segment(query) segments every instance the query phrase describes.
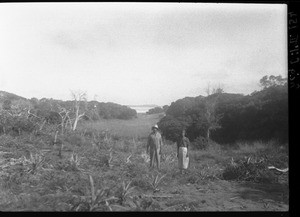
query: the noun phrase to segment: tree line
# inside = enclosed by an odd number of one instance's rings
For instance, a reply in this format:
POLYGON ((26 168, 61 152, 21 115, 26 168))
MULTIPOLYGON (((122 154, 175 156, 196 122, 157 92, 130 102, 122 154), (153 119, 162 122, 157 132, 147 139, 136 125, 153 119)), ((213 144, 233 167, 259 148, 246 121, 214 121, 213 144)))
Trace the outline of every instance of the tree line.
POLYGON ((166 112, 169 107, 168 105, 164 105, 163 107, 156 106, 156 107, 150 109, 145 113, 148 114, 157 114, 166 112))
POLYGON ((22 132, 31 132, 35 129, 42 130, 45 125, 55 125, 60 129, 62 134, 63 134, 65 130, 76 130, 79 121, 97 121, 103 119, 124 119, 124 120, 136 118, 137 114, 136 110, 130 108, 125 106, 114 103, 107 103, 95 101, 88 101, 85 92, 72 92, 72 100, 66 101, 43 98, 39 100, 36 98, 27 99, 22 97, 18 97, 17 95, 1 91, 0 104, 0 133, 15 133, 19 134, 22 132))
POLYGON ((222 88, 215 89, 212 93, 207 96, 187 97, 177 100, 170 105, 166 112, 166 116, 160 120, 158 124, 165 138, 170 140, 175 141, 184 127, 190 140, 194 141, 200 138, 208 140, 213 140, 221 144, 230 144, 239 141, 252 141, 259 140, 266 141, 272 139, 276 139, 282 142, 288 142, 288 96, 287 79, 280 76, 272 76, 264 76, 259 82, 262 89, 259 91, 255 91, 249 95, 225 93, 222 88))

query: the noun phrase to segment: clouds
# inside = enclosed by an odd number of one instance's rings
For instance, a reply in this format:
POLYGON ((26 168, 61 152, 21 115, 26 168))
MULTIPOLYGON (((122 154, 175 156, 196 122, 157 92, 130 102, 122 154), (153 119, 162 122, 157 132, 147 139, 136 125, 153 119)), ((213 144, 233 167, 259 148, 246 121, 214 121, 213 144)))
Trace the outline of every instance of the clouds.
POLYGON ((262 76, 267 74, 284 75, 287 71, 286 48, 286 6, 271 4, 191 4, 117 3, 85 3, 33 4, 21 4, 1 4, 0 9, 0 68, 5 75, 6 83, 10 83, 6 90, 25 96, 45 97, 41 94, 56 97, 69 97, 69 89, 77 89, 86 90, 90 96, 98 95, 101 100, 125 104, 166 104, 181 97, 205 94, 204 88, 208 82, 212 84, 224 84, 225 91, 230 92, 249 93, 257 88, 256 84, 262 76), (39 96, 38 89, 43 90, 39 96), (22 76, 22 80, 15 81, 22 76), (31 80, 34 76, 35 82, 31 80))
POLYGON ((76 37, 75 39, 74 35, 62 32, 58 33, 53 37, 53 39, 54 43, 58 43, 57 44, 62 46, 68 49, 69 49, 73 50, 78 48, 80 43, 80 40, 76 40, 76 37))

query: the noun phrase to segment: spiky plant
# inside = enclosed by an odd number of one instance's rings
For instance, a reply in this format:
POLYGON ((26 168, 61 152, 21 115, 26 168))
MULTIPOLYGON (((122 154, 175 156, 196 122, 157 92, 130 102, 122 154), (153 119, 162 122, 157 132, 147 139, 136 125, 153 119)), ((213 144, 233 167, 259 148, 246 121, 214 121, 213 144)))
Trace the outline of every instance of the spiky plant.
POLYGON ((150 181, 150 183, 152 187, 154 192, 155 192, 159 191, 158 186, 163 178, 167 175, 165 174, 160 177, 159 177, 158 173, 153 179, 151 183, 150 181))
POLYGON ((107 166, 110 168, 112 167, 112 164, 111 163, 113 159, 112 152, 111 150, 109 153, 109 156, 106 161, 107 166))
POLYGON ((34 156, 30 151, 30 157, 29 159, 25 158, 24 159, 24 163, 28 165, 29 165, 29 167, 27 171, 28 173, 35 174, 37 170, 43 166, 45 159, 46 158, 42 155, 37 154, 37 152, 34 156))
POLYGON ((175 161, 175 159, 173 155, 171 154, 169 154, 165 156, 164 161, 168 163, 171 163, 175 161))
POLYGON ((80 164, 80 156, 79 158, 78 154, 75 154, 74 151, 71 155, 71 156, 69 160, 71 166, 77 169, 80 169, 78 168, 80 164))
POLYGON ((124 180, 122 183, 121 189, 120 187, 121 190, 119 198, 120 198, 121 203, 125 202, 127 196, 131 193, 132 193, 132 192, 135 187, 136 186, 130 187, 131 181, 126 184, 124 180))
POLYGON ((87 210, 88 211, 94 211, 98 209, 102 206, 106 206, 111 212, 112 210, 109 204, 109 201, 117 199, 117 198, 113 196, 109 197, 107 193, 106 189, 102 188, 100 189, 96 189, 94 183, 94 181, 91 175, 89 175, 90 187, 90 195, 88 195, 81 197, 81 201, 74 206, 73 206, 71 210, 78 211, 84 209, 84 206, 87 210))
POLYGON ((126 159, 126 163, 125 161, 126 165, 127 163, 131 163, 130 159, 132 155, 131 153, 126 159))

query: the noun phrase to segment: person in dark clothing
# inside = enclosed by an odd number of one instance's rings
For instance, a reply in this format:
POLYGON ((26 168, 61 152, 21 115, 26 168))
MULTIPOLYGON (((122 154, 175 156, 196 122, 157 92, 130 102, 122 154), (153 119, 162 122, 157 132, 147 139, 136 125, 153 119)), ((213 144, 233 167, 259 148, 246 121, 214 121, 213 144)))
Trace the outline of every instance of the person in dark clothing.
POLYGON ((157 169, 160 169, 160 161, 161 151, 161 147, 163 144, 161 135, 158 130, 158 126, 156 125, 152 127, 152 133, 149 135, 147 143, 147 154, 150 154, 150 168, 152 168, 154 167, 154 163, 156 160, 157 169))

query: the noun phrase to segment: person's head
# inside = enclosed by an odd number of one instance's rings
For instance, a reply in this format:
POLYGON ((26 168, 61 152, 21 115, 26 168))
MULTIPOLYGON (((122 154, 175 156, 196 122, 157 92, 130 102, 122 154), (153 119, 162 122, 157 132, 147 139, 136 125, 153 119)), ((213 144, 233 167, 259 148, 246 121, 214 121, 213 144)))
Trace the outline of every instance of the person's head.
POLYGON ((152 128, 153 133, 154 132, 157 132, 158 130, 158 125, 154 125, 152 128))
POLYGON ((186 133, 186 130, 184 128, 182 131, 182 137, 184 137, 186 133))

